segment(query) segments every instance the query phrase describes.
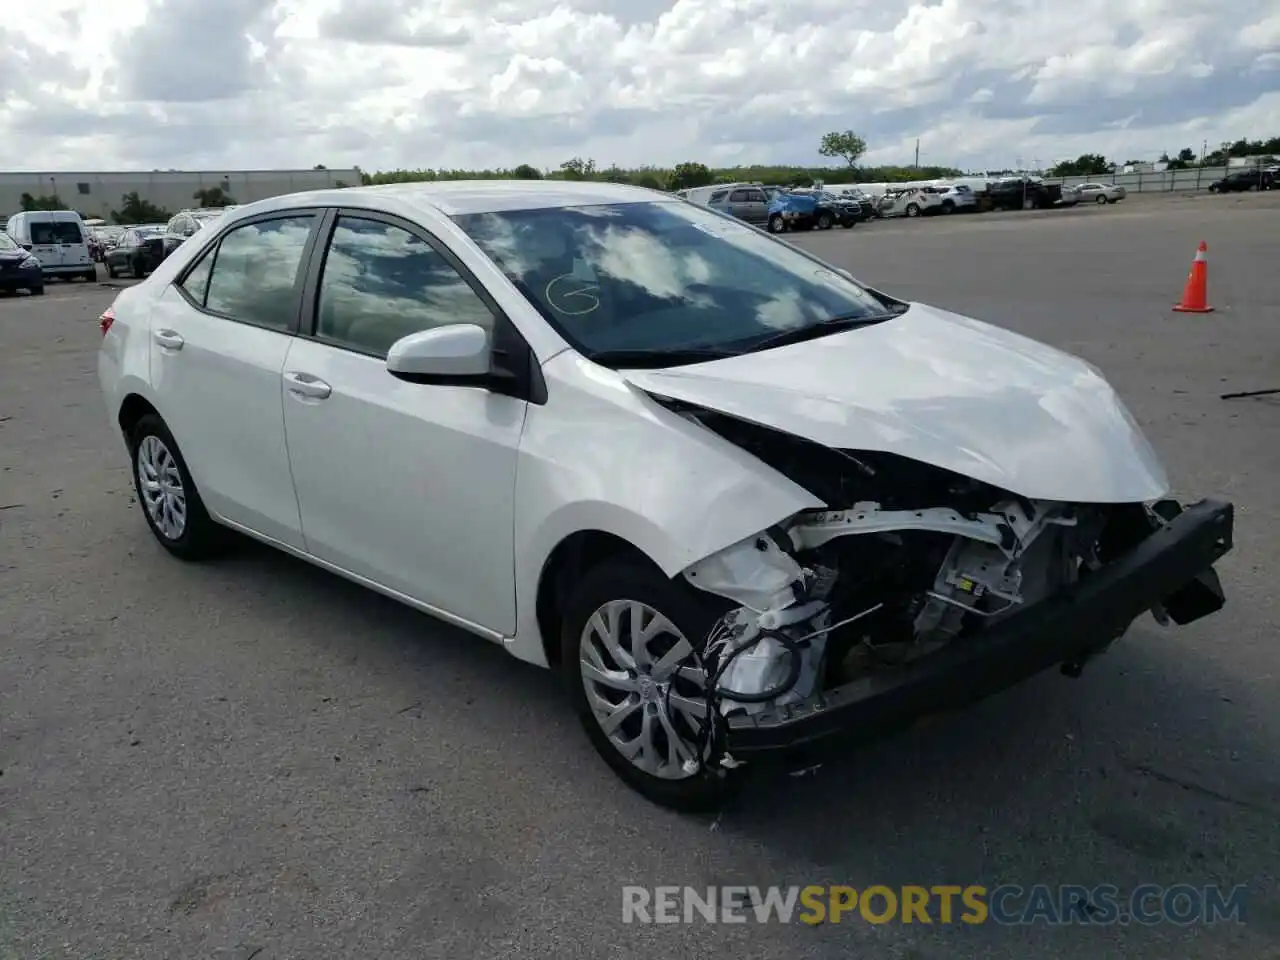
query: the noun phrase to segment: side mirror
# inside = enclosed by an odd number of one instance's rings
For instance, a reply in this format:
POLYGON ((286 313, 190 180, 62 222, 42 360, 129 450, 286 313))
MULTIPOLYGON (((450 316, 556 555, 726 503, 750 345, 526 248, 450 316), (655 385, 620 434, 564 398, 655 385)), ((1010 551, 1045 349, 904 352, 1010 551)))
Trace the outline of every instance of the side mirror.
POLYGON ((479 325, 463 323, 446 325, 408 335, 395 342, 387 353, 386 368, 391 375, 410 382, 421 383, 455 383, 461 381, 482 381, 490 375, 490 345, 488 333, 479 325))
POLYGON ((33 245, 30 243, 23 243, 21 245, 23 249, 29 252, 33 249, 33 245))

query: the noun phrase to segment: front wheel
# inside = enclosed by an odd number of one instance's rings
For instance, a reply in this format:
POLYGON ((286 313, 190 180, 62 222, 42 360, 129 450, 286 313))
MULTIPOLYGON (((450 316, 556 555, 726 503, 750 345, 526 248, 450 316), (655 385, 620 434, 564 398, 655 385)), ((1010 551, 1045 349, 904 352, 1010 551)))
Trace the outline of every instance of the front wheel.
POLYGON ((909 217, 916 217, 920 216, 920 209, 918 205, 913 202, 906 207, 906 215, 909 217))
POLYGON ((108 263, 106 267, 107 274, 109 279, 115 279, 120 275, 114 266, 108 263))
POLYGON ((830 213, 824 211, 817 217, 817 228, 821 230, 826 230, 831 228, 833 224, 833 218, 830 213))
POLYGON ((772 214, 768 219, 767 224, 769 232, 777 234, 784 232, 785 226, 782 216, 779 214, 772 214))
POLYGON ((224 541, 222 529, 211 519, 198 492, 176 442, 164 421, 157 414, 148 414, 140 419, 129 435, 129 447, 132 458, 135 489, 147 523, 153 534, 163 547, 178 558, 189 560, 202 559, 215 553, 224 541))
POLYGON ((736 771, 706 764, 710 717, 705 696, 706 677, 698 657, 709 632, 725 608, 713 596, 665 576, 640 560, 618 559, 593 568, 578 582, 565 608, 561 636, 562 667, 573 704, 594 748, 611 768, 635 790, 660 805, 687 811, 707 810, 719 805, 737 783, 736 771))
POLYGON ((1095 201, 1098 205, 1102 205, 1106 203, 1107 199, 1105 195, 1099 195, 1095 201))

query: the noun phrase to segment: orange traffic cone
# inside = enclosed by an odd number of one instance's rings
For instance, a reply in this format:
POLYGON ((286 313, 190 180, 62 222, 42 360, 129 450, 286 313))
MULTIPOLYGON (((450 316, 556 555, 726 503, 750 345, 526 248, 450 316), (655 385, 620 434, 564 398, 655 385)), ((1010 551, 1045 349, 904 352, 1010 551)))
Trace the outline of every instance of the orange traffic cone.
POLYGON ((1173 306, 1174 312, 1201 313, 1213 312, 1214 308, 1207 303, 1207 243, 1201 241, 1192 263, 1180 302, 1173 306))

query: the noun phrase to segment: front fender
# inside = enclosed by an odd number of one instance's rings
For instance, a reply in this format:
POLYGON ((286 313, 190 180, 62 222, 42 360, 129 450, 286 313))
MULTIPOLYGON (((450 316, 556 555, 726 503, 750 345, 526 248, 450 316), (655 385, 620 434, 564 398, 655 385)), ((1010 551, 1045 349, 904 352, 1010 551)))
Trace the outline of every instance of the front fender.
POLYGON ((695 562, 799 512, 825 506, 821 500, 754 457, 710 431, 670 411, 611 371, 601 369, 568 350, 543 366, 551 402, 530 407, 523 432, 515 492, 515 546, 518 618, 517 635, 508 643, 513 654, 534 662, 545 662, 535 611, 538 583, 547 559, 565 537, 588 530, 612 534, 634 545, 671 578, 695 562))

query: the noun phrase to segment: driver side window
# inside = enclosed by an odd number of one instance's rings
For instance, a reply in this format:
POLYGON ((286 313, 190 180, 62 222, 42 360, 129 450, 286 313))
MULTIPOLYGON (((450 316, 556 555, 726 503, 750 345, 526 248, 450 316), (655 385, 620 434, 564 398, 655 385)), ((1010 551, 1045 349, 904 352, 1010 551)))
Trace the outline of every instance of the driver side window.
POLYGON ((495 316, 463 276, 426 241, 403 228, 374 219, 339 216, 329 245, 320 280, 315 336, 322 341, 384 359, 392 344, 406 335, 448 324, 471 323, 492 331, 495 316))

